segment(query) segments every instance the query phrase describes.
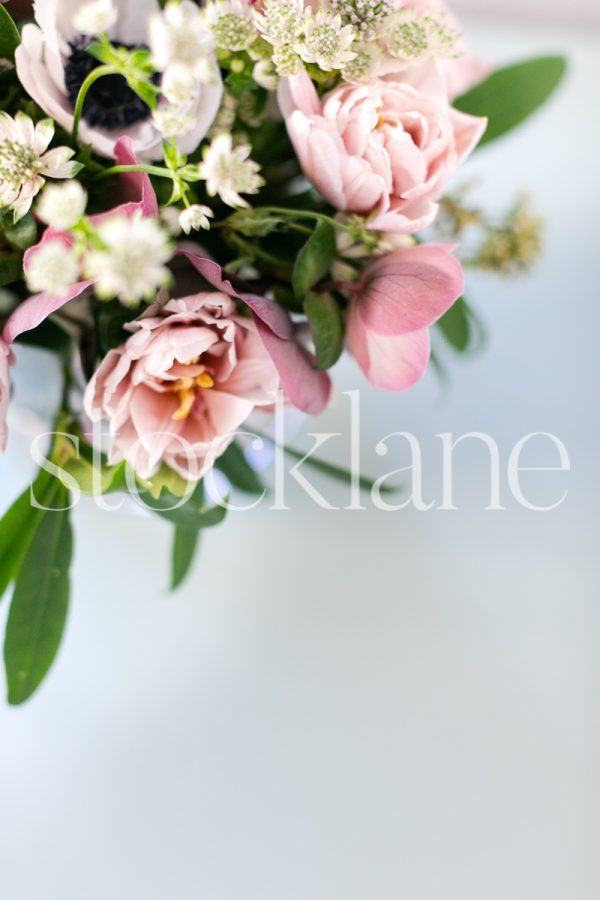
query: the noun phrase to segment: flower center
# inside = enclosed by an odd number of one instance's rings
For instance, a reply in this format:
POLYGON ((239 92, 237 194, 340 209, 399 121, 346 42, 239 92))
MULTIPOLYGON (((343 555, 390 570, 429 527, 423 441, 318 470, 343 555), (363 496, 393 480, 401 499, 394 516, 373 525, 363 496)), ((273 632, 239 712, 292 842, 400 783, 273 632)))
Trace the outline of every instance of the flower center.
POLYGON ((20 188, 25 183, 37 177, 40 165, 39 156, 30 145, 13 142, 7 139, 0 143, 0 180, 16 190, 20 188))
MULTIPOLYGON (((163 383, 167 391, 178 394, 179 406, 172 416, 173 421, 183 421, 189 417, 196 401, 197 395, 199 390, 204 390, 214 388, 214 380, 208 372, 205 371, 200 373, 182 377, 174 381, 163 383)), ((184 364, 189 367, 196 367, 201 366, 200 357, 197 357, 184 364)))
MULTIPOLYGON (((128 127, 136 123, 144 121, 150 117, 151 111, 147 104, 131 89, 122 75, 115 74, 102 77, 95 82, 88 92, 83 109, 82 117, 91 127, 111 130, 128 127)), ((71 53, 65 69, 65 82, 71 104, 75 107, 80 88, 89 74, 102 64, 84 49, 90 39, 83 39, 78 42, 70 43, 71 53)), ((128 50, 147 49, 144 45, 131 45, 115 43, 114 47, 124 47, 128 50)))

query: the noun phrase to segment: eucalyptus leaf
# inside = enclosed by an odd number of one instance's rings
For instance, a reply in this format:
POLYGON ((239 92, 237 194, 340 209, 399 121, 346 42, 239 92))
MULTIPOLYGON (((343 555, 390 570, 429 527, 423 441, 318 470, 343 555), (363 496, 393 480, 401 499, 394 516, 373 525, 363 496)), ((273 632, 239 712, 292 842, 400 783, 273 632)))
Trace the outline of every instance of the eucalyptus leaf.
MULTIPOLYGON (((7 623, 4 654, 8 685, 8 700, 11 705, 20 705, 32 696, 51 667, 61 642, 67 615, 69 596, 69 571, 72 555, 72 535, 69 511, 45 512, 28 549, 17 578, 7 623)), ((68 504, 68 491, 60 485, 56 498, 60 507, 68 504)))
POLYGON ((334 228, 328 222, 320 221, 306 243, 300 251, 295 263, 292 278, 292 285, 297 298, 304 299, 308 293, 330 270, 336 251, 336 245, 334 228))
POLYGON ((565 59, 560 56, 547 56, 529 60, 497 70, 484 81, 455 101, 454 106, 460 111, 476 116, 489 117, 488 127, 479 145, 486 145, 507 133, 522 123, 546 102, 562 81, 567 68, 565 59))
POLYGON ((315 294, 309 293, 304 302, 304 310, 310 324, 316 351, 316 367, 322 371, 331 368, 341 356, 344 346, 345 330, 343 316, 338 304, 331 294, 315 294))

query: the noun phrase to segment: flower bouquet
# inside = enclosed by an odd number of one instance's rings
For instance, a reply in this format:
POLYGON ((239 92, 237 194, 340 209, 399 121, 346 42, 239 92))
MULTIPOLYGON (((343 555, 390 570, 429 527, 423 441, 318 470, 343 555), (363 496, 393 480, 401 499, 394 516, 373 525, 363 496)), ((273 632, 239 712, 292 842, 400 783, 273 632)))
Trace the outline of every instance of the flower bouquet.
MULTIPOLYGON (((540 250, 540 224, 520 201, 500 223, 492 221, 451 184, 457 170, 477 148, 514 128, 547 99, 564 74, 564 60, 547 56, 496 71, 472 54, 445 0, 166 0, 36 0, 32 10, 14 0, 0 8, 0 451, 7 445, 11 379, 21 342, 50 350, 60 359, 65 383, 50 446, 35 480, 0 522, 0 596, 13 588, 4 646, 10 703, 22 703, 38 688, 58 650, 67 612, 72 541, 70 510, 81 495, 127 494, 174 525, 173 587, 180 585, 190 568, 200 533, 225 519, 230 489, 261 495, 264 488, 246 453, 248 440, 284 443, 272 421, 292 408, 316 416, 327 406, 332 387, 329 371, 346 351, 371 384, 386 391, 406 391, 423 376, 431 357, 432 327, 458 352, 468 351, 478 324, 463 295, 465 264, 508 273, 528 268, 540 250)), ((310 459, 337 478, 342 470, 310 459)))

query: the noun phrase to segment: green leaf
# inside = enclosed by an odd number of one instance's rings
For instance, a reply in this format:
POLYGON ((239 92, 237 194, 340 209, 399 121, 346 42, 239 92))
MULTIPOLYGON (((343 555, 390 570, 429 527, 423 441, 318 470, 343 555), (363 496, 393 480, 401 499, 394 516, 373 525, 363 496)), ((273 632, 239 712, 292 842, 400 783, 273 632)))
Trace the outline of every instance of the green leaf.
POLYGON ((0 253, 0 286, 4 286, 18 281, 23 277, 22 260, 21 255, 17 253, 0 253))
POLYGON ((316 285, 330 270, 336 251, 335 233, 333 227, 327 222, 322 221, 318 223, 314 231, 298 254, 292 276, 292 285, 297 298, 304 299, 312 287, 316 285))
POLYGON ((459 353, 474 352, 484 344, 486 339, 485 328, 476 314, 464 298, 460 298, 436 324, 448 343, 459 353))
POLYGON ((15 52, 21 40, 19 31, 10 15, 6 10, 4 6, 0 6, 0 59, 7 60, 12 63, 14 62, 15 52))
POLYGON ((477 116, 485 116, 489 118, 488 128, 479 145, 480 147, 500 137, 516 127, 524 121, 546 102, 561 82, 566 72, 566 60, 559 56, 549 56, 529 60, 494 72, 490 77, 454 102, 454 106, 462 112, 477 116))
POLYGON ((180 527, 175 526, 172 554, 172 569, 171 590, 175 590, 181 586, 187 577, 193 564, 200 538, 200 530, 193 528, 180 527))
POLYGON ((168 494, 173 497, 180 498, 184 497, 190 486, 189 482, 182 478, 180 475, 163 463, 155 476, 148 480, 149 489, 153 499, 158 499, 164 493, 168 494))
POLYGON ((316 367, 322 371, 331 368, 339 359, 344 347, 345 328, 342 313, 334 297, 329 294, 309 294, 304 301, 304 310, 310 324, 316 351, 316 367))
MULTIPOLYGON (((11 582, 16 578, 44 512, 31 504, 31 490, 29 486, 9 509, 0 522, 0 598, 3 596, 11 582)), ((59 486, 57 481, 43 470, 32 485, 34 496, 40 505, 48 507, 52 505, 59 486)))
POLYGON ((264 486, 257 474, 247 461, 241 448, 238 444, 233 442, 217 461, 215 467, 224 474, 233 486, 246 493, 254 495, 262 495, 264 491, 264 486))
POLYGON ((30 212, 15 224, 13 214, 10 209, 4 209, 0 214, 0 226, 8 243, 18 250, 25 251, 36 243, 37 239, 37 228, 35 220, 30 212))
POLYGON ((159 499, 153 498, 150 493, 142 494, 141 498, 146 507, 152 510, 163 518, 179 527, 198 530, 219 525, 225 518, 227 514, 227 509, 221 506, 209 507, 204 506, 204 492, 202 482, 200 481, 190 499, 181 506, 181 500, 171 495, 163 493, 159 499))
MULTIPOLYGON (((18 705, 30 698, 42 681, 50 668, 60 645, 66 620, 69 598, 69 571, 72 555, 72 536, 69 511, 45 512, 36 531, 17 578, 7 624, 4 654, 8 685, 8 700, 11 705, 18 705)), ((69 492, 61 486, 56 497, 61 506, 67 506, 69 492)))
MULTIPOLYGON (((297 461, 303 461, 304 465, 345 484, 352 484, 353 474, 344 468, 328 462, 324 460, 312 457, 304 458, 306 454, 286 446, 283 449, 286 454, 297 461)), ((375 479, 371 479, 366 476, 359 476, 358 483, 363 491, 370 492, 375 484, 375 479)), ((402 490, 401 486, 382 486, 380 490, 382 494, 394 494, 402 490)))

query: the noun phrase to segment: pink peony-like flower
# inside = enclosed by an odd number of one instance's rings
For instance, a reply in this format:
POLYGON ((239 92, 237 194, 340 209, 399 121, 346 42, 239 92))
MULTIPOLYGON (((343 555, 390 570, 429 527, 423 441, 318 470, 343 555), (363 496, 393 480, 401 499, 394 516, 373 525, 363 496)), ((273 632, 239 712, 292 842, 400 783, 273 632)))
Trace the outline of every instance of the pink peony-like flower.
POLYGON ((370 228, 401 233, 416 233, 431 224, 438 211, 437 201, 450 176, 472 151, 485 131, 486 120, 461 113, 449 105, 444 80, 436 62, 405 71, 400 82, 391 76, 360 86, 341 85, 320 99, 306 72, 283 80, 279 92, 279 101, 291 139, 305 174, 325 198, 338 210, 370 216, 370 228))
POLYGON ((141 477, 150 478, 163 461, 184 477, 197 480, 209 469, 232 441, 236 431, 256 408, 270 406, 279 387, 279 376, 252 320, 238 315, 233 299, 220 292, 206 292, 153 307, 127 328, 134 333, 124 344, 108 353, 88 387, 85 398, 86 411, 93 421, 108 419, 112 438, 110 463, 127 460, 141 477))
POLYGON ((8 435, 7 430, 6 419, 10 395, 10 390, 9 367, 12 360, 11 352, 5 342, 0 337, 0 453, 3 453, 6 447, 7 439, 8 435))
POLYGON ((377 387, 392 391, 404 391, 420 380, 428 365, 430 354, 430 340, 429 329, 452 305, 463 294, 464 276, 460 262, 452 255, 453 245, 429 244, 398 250, 377 259, 366 268, 351 300, 348 316, 347 331, 348 346, 370 383, 377 387))

